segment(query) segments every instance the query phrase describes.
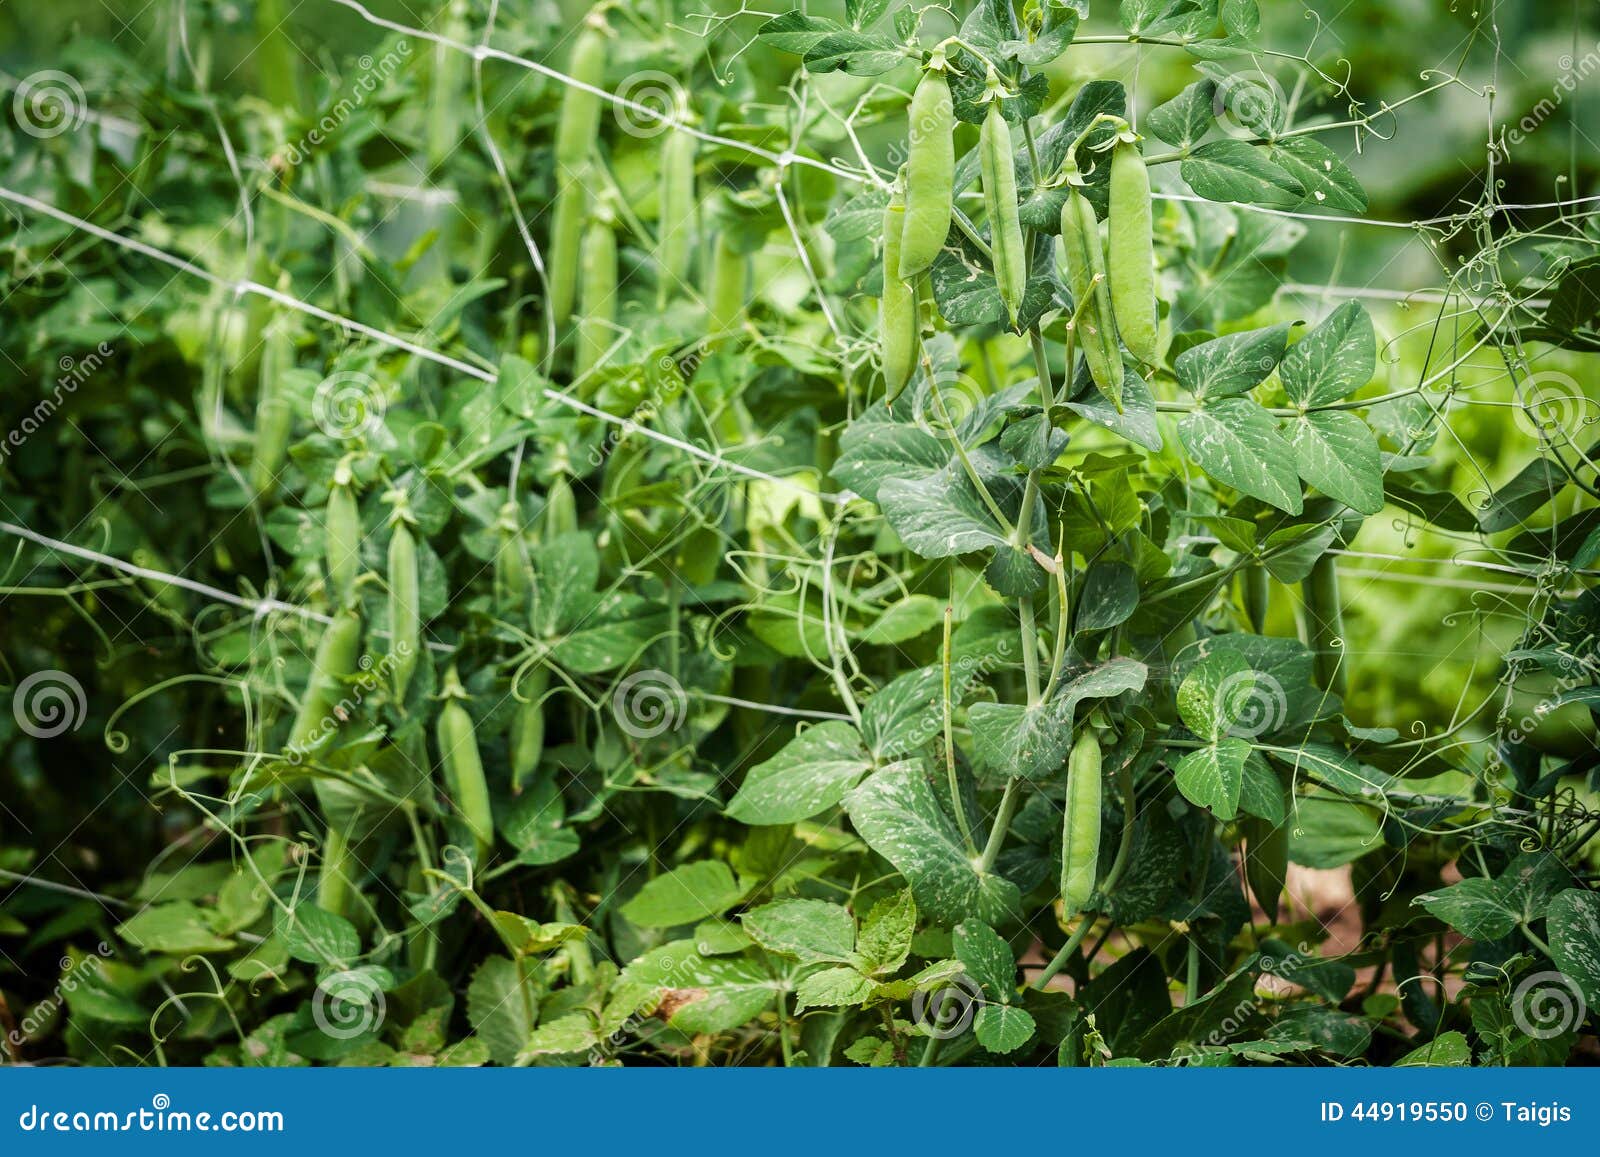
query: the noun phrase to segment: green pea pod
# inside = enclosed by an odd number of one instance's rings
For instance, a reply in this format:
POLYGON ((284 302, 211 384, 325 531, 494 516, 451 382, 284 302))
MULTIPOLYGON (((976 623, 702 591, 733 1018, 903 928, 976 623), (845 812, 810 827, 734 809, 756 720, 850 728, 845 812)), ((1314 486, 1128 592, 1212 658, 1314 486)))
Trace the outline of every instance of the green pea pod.
POLYGON ((258 367, 258 391, 251 468, 251 484, 257 496, 267 496, 277 489, 279 472, 283 465, 293 426, 293 410, 288 398, 283 395, 282 378, 293 363, 292 332, 284 318, 276 318, 266 324, 258 367))
POLYGON ((502 506, 498 520, 498 538, 494 562, 494 586, 496 605, 503 613, 519 610, 526 604, 531 582, 530 562, 525 546, 520 525, 520 510, 515 502, 508 502, 502 506))
POLYGON ((544 541, 549 542, 561 535, 577 530, 578 522, 575 497, 569 477, 564 473, 557 473, 551 482, 547 492, 544 516, 544 541))
MULTIPOLYGON (((598 93, 568 84, 565 88, 557 129, 556 154, 558 169, 578 167, 587 159, 599 136, 602 97, 598 93)), ((598 89, 603 84, 607 57, 607 31, 598 17, 592 16, 587 19, 568 60, 567 73, 573 80, 598 89)))
POLYGON ((708 331, 714 335, 726 335, 738 328, 744 312, 746 302, 748 263, 747 256, 734 248, 728 235, 725 231, 718 239, 713 256, 709 294, 708 331))
POLYGON ((589 195, 584 183, 586 173, 582 172, 562 179, 553 206, 549 256, 547 268, 549 305, 553 325, 558 328, 564 326, 572 314, 578 291, 580 250, 588 207, 589 195))
POLYGON ((943 69, 925 70, 915 90, 908 111, 908 150, 905 201, 905 225, 895 274, 908 282, 932 265, 945 243, 952 218, 955 162, 954 139, 956 125, 948 82, 943 69))
POLYGON ((521 690, 531 701, 519 704, 513 719, 509 748, 513 791, 520 793, 523 786, 536 771, 542 755, 545 731, 545 707, 543 699, 548 687, 548 671, 542 667, 530 673, 523 683, 521 690))
POLYGON ((1243 603, 1247 619, 1255 634, 1263 634, 1270 602, 1270 577, 1264 566, 1256 563, 1245 567, 1240 576, 1243 603))
POLYGON ((324 534, 325 562, 330 590, 336 601, 342 604, 349 599, 354 582, 359 571, 362 528, 359 510, 353 487, 349 484, 336 481, 330 489, 325 514, 324 534))
POLYGON ((361 617, 352 609, 345 609, 336 614, 324 633, 313 656, 312 671, 298 711, 289 733, 287 748, 292 752, 303 755, 318 746, 321 739, 343 722, 339 707, 347 692, 346 682, 358 669, 362 636, 361 617))
POLYGON ((1010 324, 1015 328, 1025 289, 1026 259, 1019 215, 1014 157, 1009 127, 996 100, 991 102, 980 133, 981 179, 990 229, 994 271, 1001 298, 1008 312, 1010 324))
POLYGON ((662 146, 658 192, 657 252, 656 257, 659 284, 659 299, 663 302, 682 291, 689 275, 696 231, 696 200, 695 169, 697 140, 687 132, 670 130, 662 146))
POLYGON ((585 232, 582 249, 582 273, 579 286, 577 330, 573 372, 574 379, 582 378, 599 365, 616 336, 617 288, 617 247, 615 234, 609 223, 596 220, 585 232))
POLYGON ((1069 283, 1078 311, 1076 333, 1092 378, 1097 387, 1120 412, 1123 380, 1122 365, 1106 278, 1106 268, 1093 208, 1085 197, 1074 187, 1069 193, 1061 213, 1062 245, 1069 283))
POLYGON ((1100 743, 1092 728, 1086 726, 1074 744, 1069 758, 1068 771, 1067 806, 1064 814, 1061 889, 1065 914, 1071 916, 1083 911, 1094 893, 1099 859, 1101 830, 1102 762, 1100 743))
POLYGON ((1113 150, 1110 173, 1107 264, 1113 315, 1123 343, 1140 362, 1151 366, 1156 362, 1159 324, 1155 293, 1155 262, 1153 246, 1150 184, 1146 165, 1136 143, 1122 141, 1113 150))
POLYGON ((342 828, 331 824, 326 828, 317 887, 317 906, 331 913, 348 918, 354 906, 355 884, 361 866, 354 854, 351 842, 342 828))
POLYGON ((1302 596, 1302 639, 1314 654, 1314 674, 1317 684, 1332 694, 1342 696, 1346 693, 1343 666, 1340 661, 1343 635, 1342 604, 1334 554, 1323 554, 1301 584, 1302 596))
POLYGON ((445 693, 447 698, 437 721, 436 736, 445 778, 445 787, 453 804, 472 833, 480 860, 492 849, 494 836, 493 817, 489 792, 471 716, 459 700, 464 692, 453 668, 447 679, 445 693))
POLYGON ((394 526, 388 549, 388 573, 390 632, 390 669, 396 700, 403 702, 410 680, 416 669, 420 654, 421 640, 420 636, 419 581, 416 545, 414 535, 403 520, 394 526))
POLYGON ((879 320, 882 368, 886 383, 886 401, 892 403, 909 383, 916 367, 919 343, 916 289, 899 276, 904 233, 908 223, 908 215, 903 197, 897 187, 884 214, 883 271, 883 288, 879 303, 879 320))
POLYGON ((1287 818, 1279 825, 1258 817, 1248 816, 1242 819, 1241 828, 1246 840, 1245 865, 1246 878, 1252 894, 1272 922, 1276 922, 1282 895, 1286 889, 1290 837, 1290 822, 1287 818))

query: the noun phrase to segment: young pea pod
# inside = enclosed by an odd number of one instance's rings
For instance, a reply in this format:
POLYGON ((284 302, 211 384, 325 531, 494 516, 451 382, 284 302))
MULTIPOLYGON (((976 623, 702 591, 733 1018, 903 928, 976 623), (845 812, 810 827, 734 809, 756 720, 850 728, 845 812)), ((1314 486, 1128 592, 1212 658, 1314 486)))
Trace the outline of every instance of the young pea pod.
POLYGON ((716 244, 712 264, 709 297, 708 331, 713 335, 726 335, 737 328, 744 313, 747 288, 748 258, 734 247, 727 232, 722 232, 716 244))
POLYGON ((559 536, 577 530, 578 524, 575 496, 568 474, 559 473, 554 476, 547 491, 544 515, 544 541, 549 542, 559 536))
POLYGON ((615 233, 608 221, 598 220, 590 225, 584 236, 573 374, 574 379, 581 379, 599 365, 616 336, 617 288, 617 247, 615 233))
POLYGON ((991 102, 980 133, 981 180, 990 228, 990 242, 997 285, 1011 324, 1015 328, 1025 289, 1026 259, 1019 215, 1014 156, 1010 131, 997 99, 991 102))
POLYGON ((1245 874, 1252 894, 1272 922, 1276 922, 1282 895, 1286 889, 1291 821, 1286 817, 1281 823, 1275 824, 1268 820, 1246 815, 1240 823, 1245 839, 1245 874))
POLYGON ((879 303, 879 320, 882 369, 886 383, 886 401, 892 403, 909 383, 916 367, 920 335, 918 326, 916 289, 899 275, 904 235, 908 224, 908 214, 900 190, 896 187, 884 215, 883 271, 883 288, 879 303))
POLYGON ((317 906, 328 912, 349 918, 354 907, 355 885, 361 866, 355 855, 349 838, 342 828, 330 823, 325 831, 316 895, 317 906))
POLYGON ((1242 602, 1252 632, 1263 635, 1270 602, 1270 577, 1264 566, 1257 564, 1249 564, 1240 574, 1242 602))
POLYGON ((1061 238, 1069 284, 1077 312, 1076 333, 1092 378, 1098 389, 1121 411, 1123 372, 1106 276, 1106 267, 1093 208, 1081 192, 1074 188, 1069 191, 1061 213, 1061 238))
POLYGON ((421 643, 418 564, 415 538, 406 520, 400 517, 395 523, 388 548, 388 599, 390 622, 390 669, 396 700, 402 702, 419 659, 421 643))
POLYGON ((348 602, 360 567, 362 527, 358 504, 347 470, 342 465, 329 492, 325 514, 324 534, 325 562, 330 591, 335 601, 341 604, 348 602))
POLYGON ((606 65, 608 33, 602 19, 592 14, 585 22, 568 60, 568 76, 589 88, 568 85, 565 89, 557 128, 556 157, 558 170, 578 167, 586 160, 599 135, 602 96, 592 90, 602 87, 606 65))
POLYGON ((668 131, 661 152, 658 198, 657 243, 658 300, 663 303, 682 288, 688 279, 696 231, 695 167, 697 140, 688 133, 674 129, 668 131))
POLYGON ((578 290, 580 251, 588 205, 588 194, 584 184, 585 174, 581 171, 574 175, 561 177, 553 209, 547 270, 549 305, 553 325, 558 328, 565 325, 572 313, 578 290))
POLYGON ((1301 584, 1303 602, 1301 627, 1302 641, 1314 652, 1314 676, 1318 685, 1331 694, 1344 696, 1345 682, 1341 654, 1343 634, 1342 605, 1334 554, 1323 554, 1301 584))
POLYGON ((1112 307, 1116 327, 1124 344, 1140 362, 1150 366, 1156 362, 1159 324, 1156 303, 1150 184, 1145 162, 1136 143, 1120 140, 1112 152, 1110 175, 1107 263, 1112 307))
POLYGON ((436 736, 444 772, 445 786, 451 801, 472 833, 480 860, 492 849, 494 836, 493 817, 489 792, 472 719, 462 702, 465 694, 453 667, 447 677, 444 693, 446 700, 437 721, 436 736))
POLYGON ((1064 814, 1061 889, 1065 914, 1071 916, 1083 911, 1094 893, 1100 852, 1102 783, 1102 760, 1100 743, 1092 727, 1085 726, 1070 752, 1068 767, 1067 806, 1064 814))
POLYGON ((257 497, 265 497, 277 489, 279 472, 283 464, 293 426, 293 411, 289 400, 283 393, 282 378, 293 362, 293 337, 287 321, 280 317, 267 323, 263 336, 263 345, 258 368, 258 392, 250 483, 257 497))
POLYGON ((952 99, 944 69, 931 68, 924 72, 913 94, 909 109, 907 174, 904 215, 905 219, 895 276, 908 282, 932 265, 942 248, 952 220, 955 160, 954 149, 955 122, 952 99))
POLYGON ((521 689, 530 701, 518 705, 512 724, 509 746, 513 791, 520 793, 523 786, 537 770, 544 746, 545 724, 543 698, 548 688, 548 671, 542 667, 532 671, 524 681, 521 689))
POLYGON ((313 657, 312 672, 288 738, 287 748, 293 757, 302 757, 316 747, 343 722, 339 708, 346 693, 346 682, 358 669, 362 632, 361 618, 354 610, 346 609, 336 614, 324 633, 313 657))
POLYGON ((524 606, 528 597, 531 580, 530 562, 522 534, 520 509, 514 501, 502 505, 496 524, 497 542, 494 563, 494 589, 497 608, 503 613, 518 611, 524 606))

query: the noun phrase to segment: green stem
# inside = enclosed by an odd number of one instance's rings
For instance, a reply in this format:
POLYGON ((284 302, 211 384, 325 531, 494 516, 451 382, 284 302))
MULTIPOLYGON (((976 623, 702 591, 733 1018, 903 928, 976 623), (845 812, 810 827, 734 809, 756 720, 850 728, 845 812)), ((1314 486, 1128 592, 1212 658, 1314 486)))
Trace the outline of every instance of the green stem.
POLYGON ((983 876, 991 872, 1011 823, 1022 800, 1021 784, 1025 781, 1020 777, 1012 777, 1007 782, 987 841, 978 866, 978 873, 983 876))
POLYGON ((1032 987, 1038 991, 1044 991, 1050 980, 1057 975, 1076 952, 1094 924, 1094 919, 1085 916, 1067 940, 1032 983, 1032 987))
MULTIPOLYGON (((953 736, 952 655, 952 632, 953 606, 948 602, 944 612, 942 656, 943 728, 944 751, 952 806, 969 857, 977 855, 977 849, 968 820, 960 787, 953 736)), ((952 601, 954 597, 954 580, 952 575, 952 601)))

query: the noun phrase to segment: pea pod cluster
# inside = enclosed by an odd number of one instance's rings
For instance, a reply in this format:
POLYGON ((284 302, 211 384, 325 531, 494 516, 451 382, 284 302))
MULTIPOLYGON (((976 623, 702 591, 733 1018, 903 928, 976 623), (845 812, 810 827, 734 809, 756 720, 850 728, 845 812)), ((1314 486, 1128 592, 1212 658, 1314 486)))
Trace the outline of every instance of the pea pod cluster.
POLYGON ((883 232, 882 293, 879 300, 879 325, 882 350, 882 369, 886 384, 886 400, 892 404, 912 378, 918 357, 919 337, 916 288, 900 277, 904 235, 909 225, 909 216, 903 196, 898 186, 892 194, 884 216, 883 232))
POLYGON ((1075 334, 1095 385, 1120 411, 1123 380, 1122 364, 1107 278, 1106 266, 1093 207, 1080 190, 1074 187, 1069 192, 1061 212, 1061 240, 1068 281, 1076 307, 1075 334))

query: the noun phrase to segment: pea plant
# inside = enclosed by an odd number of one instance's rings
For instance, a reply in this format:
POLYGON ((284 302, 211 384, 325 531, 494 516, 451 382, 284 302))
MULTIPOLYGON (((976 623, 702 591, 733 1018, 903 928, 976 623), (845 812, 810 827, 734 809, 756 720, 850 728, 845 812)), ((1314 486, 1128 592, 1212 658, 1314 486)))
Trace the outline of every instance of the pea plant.
POLYGON ((426 28, 388 20, 353 0, 319 0, 360 59, 307 52, 314 22, 258 0, 247 28, 222 4, 175 4, 159 75, 95 44, 19 82, 1 159, 8 357, 37 389, 7 404, 0 486, 9 717, 0 867, 0 1012, 11 1062, 65 1055, 98 1064, 934 1065, 1557 1064, 1594 1055, 1600 984, 1597 601, 1600 513, 1583 387, 1600 330, 1600 232, 1574 199, 1549 224, 1505 230, 1492 150, 1478 204, 1411 226, 1441 272, 1433 319, 1411 329, 1338 281, 1290 290, 1309 230, 1360 227, 1369 210, 1355 155, 1404 148, 1399 111, 1444 89, 1493 96, 1442 73, 1408 96, 1364 105, 1343 68, 1276 44, 1254 0, 982 0, 950 9, 868 0, 775 13, 603 1, 591 10, 450 0, 426 28), (1484 653, 1426 720, 1396 712, 1376 646, 1393 592, 1348 589, 1349 567, 1395 537, 1441 543, 1519 593, 1449 611, 1484 653), (1477 470, 1474 420, 1523 441, 1523 460, 1477 470), (1349 882, 1332 915, 1305 898, 1316 869, 1349 882), (242 30, 253 62, 224 66, 242 30))

